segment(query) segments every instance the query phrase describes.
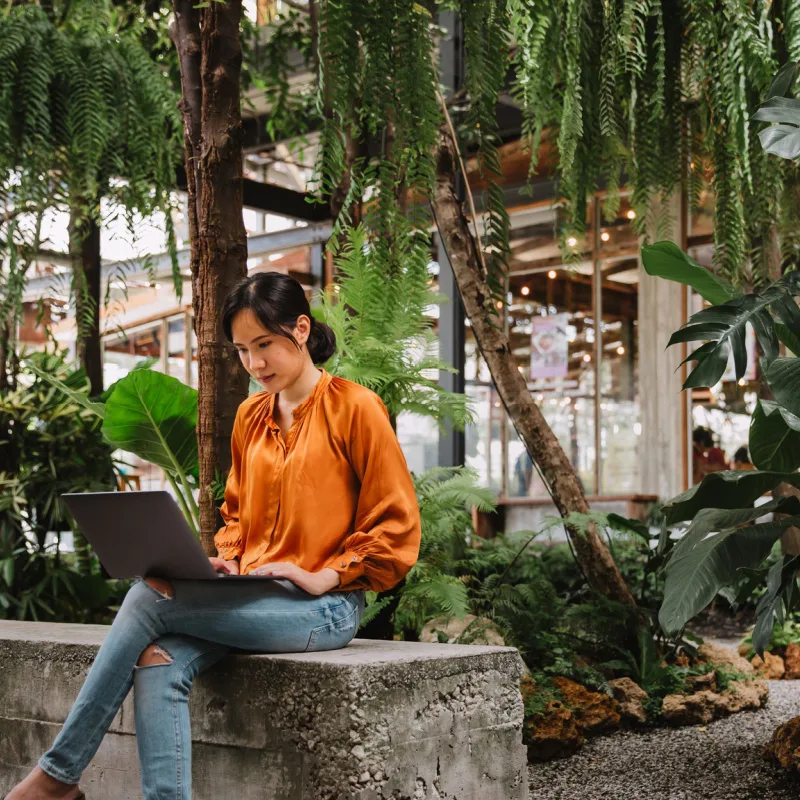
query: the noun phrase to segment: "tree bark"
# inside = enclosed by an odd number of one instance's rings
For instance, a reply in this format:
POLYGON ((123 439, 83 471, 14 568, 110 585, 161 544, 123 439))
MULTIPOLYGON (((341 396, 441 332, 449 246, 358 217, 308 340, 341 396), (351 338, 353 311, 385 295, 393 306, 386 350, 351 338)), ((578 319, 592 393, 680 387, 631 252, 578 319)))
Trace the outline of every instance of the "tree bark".
POLYGON ((225 3, 211 3, 201 14, 202 59, 201 64, 202 96, 200 169, 197 190, 197 215, 199 255, 194 303, 199 358, 198 439, 201 490, 200 503, 201 538, 208 554, 214 553, 213 536, 217 528, 217 511, 211 487, 217 469, 222 475, 230 469, 230 442, 236 411, 247 393, 247 375, 224 342, 221 315, 224 300, 236 284, 246 275, 247 245, 242 213, 242 148, 243 130, 240 111, 240 77, 242 58, 239 36, 242 0, 229 0, 225 3))
POLYGON ((69 245, 74 277, 74 295, 76 308, 77 354, 90 382, 90 394, 95 397, 103 392, 103 371, 100 330, 101 264, 100 239, 100 229, 94 214, 82 203, 71 209, 69 227, 69 245))
MULTIPOLYGON (((475 240, 469 229, 467 219, 455 192, 455 177, 459 168, 456 145, 445 123, 440 132, 436 181, 432 203, 435 220, 443 239, 474 335, 507 411, 531 457, 540 468, 552 492, 554 501, 562 518, 574 512, 586 514, 589 510, 583 491, 570 462, 532 397, 511 353, 508 338, 492 319, 491 296, 475 240)), ((635 604, 635 600, 625 583, 608 549, 593 525, 584 534, 568 524, 566 528, 580 566, 592 588, 613 600, 627 604, 635 604)))

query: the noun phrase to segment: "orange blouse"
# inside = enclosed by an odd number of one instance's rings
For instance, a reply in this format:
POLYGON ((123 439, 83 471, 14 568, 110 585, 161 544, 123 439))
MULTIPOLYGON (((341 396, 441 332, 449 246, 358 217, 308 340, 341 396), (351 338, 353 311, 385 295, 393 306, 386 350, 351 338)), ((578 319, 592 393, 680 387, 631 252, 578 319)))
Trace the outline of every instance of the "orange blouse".
POLYGON ((228 477, 221 514, 226 524, 214 537, 220 558, 239 559, 242 575, 265 563, 290 562, 312 573, 328 567, 340 572, 339 590, 365 589, 384 591, 397 585, 417 560, 422 529, 415 491, 403 454, 381 399, 367 388, 324 372, 308 398, 293 411, 294 420, 286 442, 273 418, 274 395, 262 391, 247 398, 238 409, 232 437, 232 467, 228 477))

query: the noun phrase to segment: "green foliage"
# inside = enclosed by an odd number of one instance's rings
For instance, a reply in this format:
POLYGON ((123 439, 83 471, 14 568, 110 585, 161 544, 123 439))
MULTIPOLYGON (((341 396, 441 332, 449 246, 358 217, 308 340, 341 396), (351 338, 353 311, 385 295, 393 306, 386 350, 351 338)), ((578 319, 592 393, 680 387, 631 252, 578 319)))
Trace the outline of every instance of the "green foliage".
POLYGON ((757 282, 774 274, 774 257, 765 234, 765 221, 774 221, 782 202, 783 186, 792 173, 788 166, 776 163, 760 150, 751 116, 771 82, 780 51, 790 43, 797 48, 797 15, 791 11, 792 27, 777 18, 785 7, 734 0, 722 10, 710 0, 681 4, 661 2, 563 0, 559 2, 509 0, 510 28, 515 40, 515 93, 526 115, 523 130, 534 153, 543 137, 558 141, 560 188, 567 209, 566 232, 579 237, 585 226, 586 195, 602 187, 610 191, 605 213, 616 215, 620 176, 626 173, 640 230, 653 216, 653 198, 672 194, 688 177, 691 202, 696 202, 701 185, 709 183, 715 198, 715 267, 734 283, 757 282))
POLYGON ((470 417, 466 395, 444 391, 433 376, 440 370, 454 371, 436 356, 436 338, 432 330, 433 320, 426 315, 426 309, 438 301, 429 284, 427 250, 414 240, 419 236, 398 219, 395 223, 407 229, 408 236, 398 235, 393 254, 385 253, 379 241, 368 242, 364 226, 348 230, 346 241, 338 251, 336 263, 338 272, 333 293, 323 295, 322 316, 337 336, 337 351, 327 366, 331 372, 364 385, 376 392, 384 402, 392 418, 404 411, 435 418, 440 424, 449 419, 461 430, 470 417), (390 256, 395 263, 393 269, 387 274, 385 257, 390 256))
MULTIPOLYGON (((768 650, 774 653, 785 650, 791 644, 800 644, 800 618, 794 613, 786 616, 783 622, 774 620, 768 641, 762 644, 761 652, 768 650)), ((746 656, 750 660, 756 653, 754 638, 754 632, 752 632, 742 639, 742 643, 752 645, 746 656)))
MULTIPOLYGON (((0 618, 60 621, 106 621, 109 607, 119 598, 120 584, 105 581, 83 538, 77 533, 60 497, 63 492, 108 491, 115 485, 115 471, 110 448, 103 440, 98 418, 23 366, 17 388, 0 396, 0 618), (75 552, 68 555, 59 551, 61 532, 73 529, 75 552), (48 535, 55 535, 55 542, 48 541, 48 535)), ((58 376, 64 385, 85 393, 88 382, 82 370, 70 371, 59 353, 36 353, 29 358, 38 368, 58 376)))
POLYGON ((130 452, 161 467, 170 482, 189 525, 196 533, 199 528, 199 513, 193 492, 197 481, 197 441, 195 432, 197 413, 197 391, 170 376, 144 369, 135 369, 108 389, 99 400, 90 400, 85 387, 70 385, 31 363, 29 368, 44 382, 102 420, 102 431, 105 441, 117 448, 130 452))
MULTIPOLYGON (((170 214, 177 165, 181 155, 182 129, 175 93, 169 79, 143 42, 151 32, 148 21, 117 9, 109 0, 82 0, 64 5, 57 15, 34 3, 12 3, 0 17, 0 200, 6 212, 0 224, 0 250, 10 278, 0 294, 0 303, 7 316, 18 317, 22 289, 31 260, 41 243, 41 214, 50 209, 69 212, 74 233, 83 231, 89 221, 101 224, 101 196, 125 214, 133 231, 139 214, 146 217, 159 210, 168 214, 167 230, 172 239, 170 214)), ((77 269, 69 288, 77 303, 79 335, 89 329, 100 299, 91 297, 81 271, 77 269)), ((174 289, 180 297, 183 284, 172 246, 174 289)))

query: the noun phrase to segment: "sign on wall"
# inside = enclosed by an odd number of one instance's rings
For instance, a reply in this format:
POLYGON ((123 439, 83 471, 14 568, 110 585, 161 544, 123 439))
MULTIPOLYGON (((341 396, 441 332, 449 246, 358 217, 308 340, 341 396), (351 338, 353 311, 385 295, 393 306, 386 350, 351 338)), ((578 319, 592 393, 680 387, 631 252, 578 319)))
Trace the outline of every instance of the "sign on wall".
POLYGON ((569 343, 567 329, 570 314, 562 313, 553 315, 534 317, 531 339, 531 379, 552 378, 563 378, 568 374, 568 349, 569 343))

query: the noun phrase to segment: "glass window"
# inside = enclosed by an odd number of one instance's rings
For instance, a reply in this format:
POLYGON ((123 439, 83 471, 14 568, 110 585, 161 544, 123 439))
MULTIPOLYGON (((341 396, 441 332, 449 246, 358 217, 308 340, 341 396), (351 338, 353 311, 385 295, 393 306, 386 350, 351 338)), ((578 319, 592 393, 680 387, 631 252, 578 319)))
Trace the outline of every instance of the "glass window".
MULTIPOLYGON (((528 382, 528 386, 552 430, 563 446, 587 494, 595 494, 595 363, 596 357, 592 267, 591 262, 582 262, 570 268, 561 267, 524 274, 511 274, 508 311, 509 339, 518 367, 528 382)), ((534 470, 522 442, 509 424, 507 495, 511 496, 547 497, 547 492, 534 470)))
POLYGON ((466 333, 466 350, 465 373, 466 393, 471 400, 475 422, 465 428, 465 464, 476 471, 480 484, 501 493, 503 486, 503 427, 505 414, 498 394, 492 382, 488 368, 477 347, 471 328, 467 324, 466 333))
POLYGON ((600 493, 607 495, 628 494, 638 492, 638 440, 641 433, 638 391, 638 285, 639 267, 637 258, 624 257, 599 262, 599 273, 602 277, 601 301, 602 313, 602 355, 600 373, 600 493))
POLYGON ((183 315, 176 318, 171 318, 168 322, 168 332, 167 336, 168 344, 168 374, 186 383, 186 339, 185 318, 183 315))

